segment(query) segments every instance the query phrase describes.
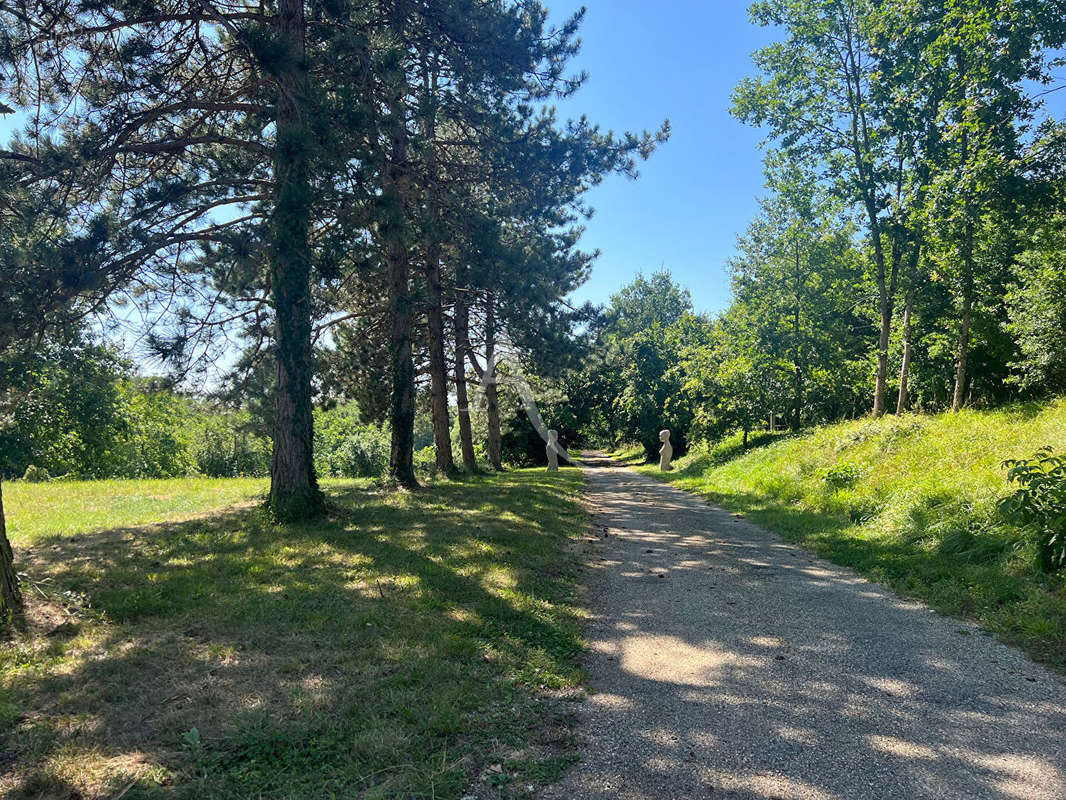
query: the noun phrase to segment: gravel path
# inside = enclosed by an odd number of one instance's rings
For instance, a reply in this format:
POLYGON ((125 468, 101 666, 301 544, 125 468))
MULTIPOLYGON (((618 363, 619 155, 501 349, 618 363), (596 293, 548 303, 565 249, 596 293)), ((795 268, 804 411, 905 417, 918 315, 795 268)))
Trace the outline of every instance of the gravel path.
POLYGON ((592 694, 581 706, 582 761, 541 797, 564 799, 775 798, 852 799, 984 798, 1020 800, 1066 800, 1066 681, 963 622, 940 616, 920 604, 908 601, 691 495, 601 460, 589 462, 587 497, 603 548, 591 586, 588 665, 592 694))

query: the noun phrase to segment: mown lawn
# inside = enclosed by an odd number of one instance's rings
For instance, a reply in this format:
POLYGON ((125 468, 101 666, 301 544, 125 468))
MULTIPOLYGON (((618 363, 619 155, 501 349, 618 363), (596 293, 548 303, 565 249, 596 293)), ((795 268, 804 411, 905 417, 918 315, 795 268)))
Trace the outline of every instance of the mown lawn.
POLYGON ((1006 522, 998 511, 999 500, 1012 491, 1001 463, 1008 458, 1030 457, 1044 444, 1066 454, 1066 398, 1047 404, 1023 404, 992 411, 852 421, 791 434, 756 436, 746 451, 735 436, 711 448, 698 450, 675 462, 678 469, 664 475, 652 464, 637 469, 734 510, 837 563, 849 566, 903 593, 924 600, 939 611, 968 618, 1056 668, 1066 671, 1066 577, 1040 574, 1034 567, 1034 550, 1024 533, 1006 522), (853 486, 842 486, 825 476, 834 466, 854 476, 853 486))
POLYGON ((581 562, 573 541, 584 525, 577 469, 552 475, 533 470, 434 483, 416 494, 389 492, 358 482, 327 484, 334 510, 328 520, 311 524, 274 526, 254 502, 266 487, 262 481, 140 481, 4 485, 18 567, 25 575, 26 618, 0 649, 0 795, 13 798, 368 798, 458 798, 475 784, 480 794, 519 798, 554 775, 573 758, 567 695, 580 683, 578 621, 573 593, 581 562))

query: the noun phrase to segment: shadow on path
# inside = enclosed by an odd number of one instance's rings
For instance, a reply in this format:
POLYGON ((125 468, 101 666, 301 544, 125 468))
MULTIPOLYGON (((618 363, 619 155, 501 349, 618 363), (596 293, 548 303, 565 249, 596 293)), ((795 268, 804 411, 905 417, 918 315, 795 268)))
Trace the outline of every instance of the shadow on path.
POLYGON ((990 800, 1061 800, 1066 797, 1066 684, 1056 675, 959 620, 941 617, 920 604, 905 600, 762 529, 679 490, 587 456, 588 503, 603 546, 591 585, 588 666, 593 691, 583 710, 584 759, 545 797, 647 800, 669 798, 799 798, 855 800, 882 798, 986 798, 990 800))

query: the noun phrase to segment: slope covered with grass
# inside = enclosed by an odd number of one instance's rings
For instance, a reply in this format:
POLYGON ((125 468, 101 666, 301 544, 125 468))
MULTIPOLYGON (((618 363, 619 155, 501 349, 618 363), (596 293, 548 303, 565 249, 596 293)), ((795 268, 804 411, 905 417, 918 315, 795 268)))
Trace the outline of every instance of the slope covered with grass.
POLYGON ((1001 463, 1006 459, 1031 457, 1042 445, 1066 453, 1066 398, 1047 404, 1023 404, 992 411, 969 410, 959 414, 914 415, 850 421, 792 434, 757 437, 744 449, 738 437, 692 452, 676 462, 677 470, 663 476, 653 464, 639 469, 732 509, 835 562, 852 567, 907 594, 921 598, 942 612, 975 619, 986 629, 1026 648, 1032 655, 1061 669, 1066 668, 1066 578, 1040 574, 1035 567, 1034 549, 1024 532, 1005 521, 998 509, 999 501, 1012 491, 1001 463))
POLYGON ((390 492, 351 482, 329 482, 331 516, 313 523, 274 525, 254 501, 263 484, 255 481, 137 481, 66 484, 15 484, 8 501, 18 569, 25 573, 26 616, 0 643, 0 796, 41 800, 97 797, 150 798, 459 798, 471 784, 521 789, 551 778, 572 758, 568 704, 551 697, 580 683, 578 619, 573 592, 581 561, 572 539, 584 527, 579 470, 558 473, 528 470, 436 482, 417 492, 390 492))

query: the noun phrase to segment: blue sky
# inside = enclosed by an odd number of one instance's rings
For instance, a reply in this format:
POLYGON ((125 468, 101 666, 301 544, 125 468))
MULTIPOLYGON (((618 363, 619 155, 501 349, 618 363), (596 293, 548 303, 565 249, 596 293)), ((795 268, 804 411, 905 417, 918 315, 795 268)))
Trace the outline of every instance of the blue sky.
POLYGON ((654 129, 667 117, 673 125, 672 139, 643 166, 638 181, 612 176, 587 197, 597 212, 588 224, 582 247, 602 251, 589 281, 576 295, 578 299, 602 302, 639 272, 667 268, 691 291, 696 309, 714 312, 729 304, 729 288, 725 265, 734 250, 736 240, 754 214, 763 183, 759 133, 733 119, 728 112, 732 88, 752 70, 750 53, 770 41, 771 33, 748 22, 746 2, 687 0, 652 5, 643 0, 570 0, 549 4, 553 20, 560 20, 585 4, 588 13, 581 34, 583 48, 573 65, 590 73, 586 87, 558 107, 562 115, 587 114, 590 119, 616 131, 654 129))

